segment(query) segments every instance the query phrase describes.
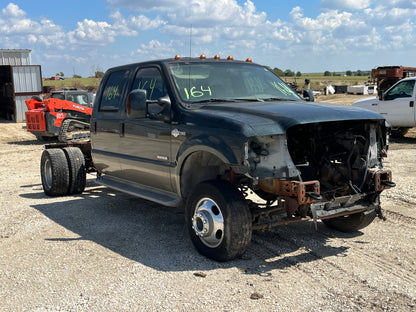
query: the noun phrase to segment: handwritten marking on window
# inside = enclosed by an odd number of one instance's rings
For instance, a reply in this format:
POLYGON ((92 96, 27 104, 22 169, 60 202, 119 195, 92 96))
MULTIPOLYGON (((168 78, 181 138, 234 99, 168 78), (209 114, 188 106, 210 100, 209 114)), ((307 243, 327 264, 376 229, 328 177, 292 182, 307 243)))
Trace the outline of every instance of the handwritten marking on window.
POLYGON ((138 89, 144 89, 148 91, 148 100, 152 100, 152 97, 153 93, 157 80, 158 79, 154 78, 152 79, 139 81, 137 88, 138 89))
POLYGON ((275 81, 271 83, 272 85, 272 86, 285 95, 291 95, 293 93, 291 89, 285 84, 281 83, 276 83, 275 81))
POLYGON ((117 98, 119 95, 119 86, 117 85, 113 85, 115 86, 111 86, 107 87, 105 95, 105 99, 106 101, 110 101, 117 98))
POLYGON ((210 96, 212 95, 212 92, 210 87, 209 86, 205 88, 202 86, 198 87, 200 88, 198 89, 194 86, 188 90, 188 88, 184 88, 184 89, 186 96, 187 99, 194 98, 198 98, 203 96, 207 94, 210 96))

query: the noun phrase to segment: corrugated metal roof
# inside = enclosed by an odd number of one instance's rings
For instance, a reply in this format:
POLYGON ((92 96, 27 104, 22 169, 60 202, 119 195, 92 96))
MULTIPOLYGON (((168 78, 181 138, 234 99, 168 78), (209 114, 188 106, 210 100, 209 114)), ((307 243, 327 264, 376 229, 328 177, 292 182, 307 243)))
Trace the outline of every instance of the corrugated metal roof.
POLYGON ((0 65, 30 65, 31 63, 31 59, 30 54, 31 50, 27 49, 0 49, 0 65))

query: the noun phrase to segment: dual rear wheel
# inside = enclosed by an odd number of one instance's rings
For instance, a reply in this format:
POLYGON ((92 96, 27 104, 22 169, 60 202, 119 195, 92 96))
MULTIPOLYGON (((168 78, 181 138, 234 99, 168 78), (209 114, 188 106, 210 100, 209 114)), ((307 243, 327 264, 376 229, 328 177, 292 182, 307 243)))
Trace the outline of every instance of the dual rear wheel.
POLYGON ((80 149, 75 147, 67 147, 62 149, 54 148, 44 150, 41 157, 41 164, 40 169, 43 189, 46 195, 51 196, 58 196, 78 194, 82 193, 84 191, 86 182, 86 170, 84 157, 80 149))

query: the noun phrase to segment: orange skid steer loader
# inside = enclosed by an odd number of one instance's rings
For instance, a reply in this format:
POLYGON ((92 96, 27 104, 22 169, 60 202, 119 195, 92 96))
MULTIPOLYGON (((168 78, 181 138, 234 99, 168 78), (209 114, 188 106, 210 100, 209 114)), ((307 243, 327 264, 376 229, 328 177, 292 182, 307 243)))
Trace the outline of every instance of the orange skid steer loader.
POLYGON ((43 100, 36 96, 24 101, 28 109, 26 113, 26 119, 27 131, 32 133, 41 141, 47 141, 53 139, 57 139, 61 142, 65 142, 80 139, 84 139, 89 136, 89 132, 90 120, 92 112, 92 108, 79 104, 70 101, 53 98, 43 100))

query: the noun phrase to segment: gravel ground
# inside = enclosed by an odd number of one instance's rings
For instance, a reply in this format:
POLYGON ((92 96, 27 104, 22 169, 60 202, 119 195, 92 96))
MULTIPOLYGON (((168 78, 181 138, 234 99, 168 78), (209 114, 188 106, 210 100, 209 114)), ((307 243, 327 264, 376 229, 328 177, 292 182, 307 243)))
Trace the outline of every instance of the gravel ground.
POLYGON ((39 164, 42 146, 18 124, 0 122, 0 311, 279 311, 416 311, 416 219, 414 215, 416 174, 414 159, 416 148, 416 130, 411 131, 406 138, 392 142, 385 166, 393 170, 393 177, 398 186, 383 193, 382 199, 386 222, 376 219, 371 225, 359 232, 351 234, 341 233, 328 229, 319 221, 317 232, 310 221, 280 227, 268 232, 255 232, 249 249, 241 259, 225 263, 214 262, 198 254, 185 233, 183 211, 167 208, 98 186, 93 181, 93 176, 89 177, 86 190, 82 195, 54 198, 45 197, 40 183, 39 164))

